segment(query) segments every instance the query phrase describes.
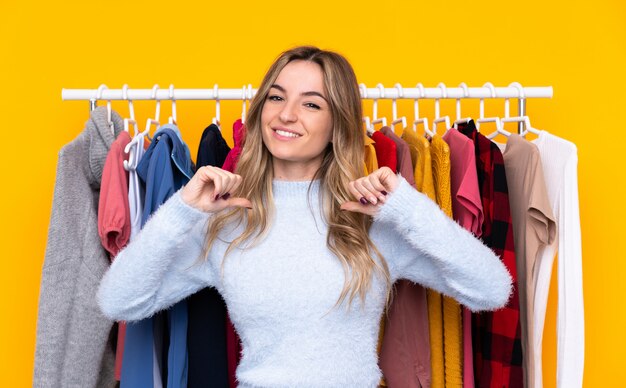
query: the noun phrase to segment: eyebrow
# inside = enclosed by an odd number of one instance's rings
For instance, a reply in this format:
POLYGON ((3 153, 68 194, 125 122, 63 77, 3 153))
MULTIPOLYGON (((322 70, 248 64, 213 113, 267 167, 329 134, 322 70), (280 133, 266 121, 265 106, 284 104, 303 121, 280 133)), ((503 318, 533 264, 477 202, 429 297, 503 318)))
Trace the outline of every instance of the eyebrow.
MULTIPOLYGON (((320 93, 316 91, 307 91, 309 92, 305 92, 301 93, 301 95, 306 96, 318 96, 325 100, 327 102, 329 101, 320 93)), ((272 86, 271 84, 271 88, 275 88, 279 90, 284 93, 286 93, 286 90, 281 86, 277 84, 273 84, 272 86)))

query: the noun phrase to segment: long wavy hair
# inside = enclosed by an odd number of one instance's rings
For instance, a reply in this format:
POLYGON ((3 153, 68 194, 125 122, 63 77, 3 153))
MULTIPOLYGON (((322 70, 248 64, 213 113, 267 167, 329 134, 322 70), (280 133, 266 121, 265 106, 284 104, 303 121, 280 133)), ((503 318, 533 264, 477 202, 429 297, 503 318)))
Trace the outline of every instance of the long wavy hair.
POLYGON ((348 189, 349 182, 363 176, 364 170, 364 135, 362 127, 362 106, 356 76, 349 62, 339 54, 309 46, 302 46, 283 52, 269 68, 250 106, 245 125, 246 129, 242 150, 235 172, 244 178, 235 195, 249 199, 252 203, 252 209, 233 208, 223 211, 211 219, 208 228, 204 253, 205 258, 223 226, 233 222, 245 226, 242 234, 230 242, 226 255, 236 247, 252 246, 265 236, 269 228, 274 210, 272 187, 272 181, 274 177, 272 156, 262 140, 262 110, 271 88, 283 68, 292 61, 301 60, 314 62, 321 67, 324 80, 324 90, 329 102, 332 118, 332 140, 325 149, 322 163, 314 178, 320 180, 320 192, 323 214, 328 225, 327 246, 342 263, 346 279, 337 306, 348 297, 350 305, 357 294, 363 301, 371 285, 372 276, 376 273, 382 276, 388 291, 391 285, 389 271, 385 260, 373 243, 368 234, 371 218, 361 213, 340 210, 341 203, 354 200, 348 189), (373 254, 381 259, 375 261, 373 254))

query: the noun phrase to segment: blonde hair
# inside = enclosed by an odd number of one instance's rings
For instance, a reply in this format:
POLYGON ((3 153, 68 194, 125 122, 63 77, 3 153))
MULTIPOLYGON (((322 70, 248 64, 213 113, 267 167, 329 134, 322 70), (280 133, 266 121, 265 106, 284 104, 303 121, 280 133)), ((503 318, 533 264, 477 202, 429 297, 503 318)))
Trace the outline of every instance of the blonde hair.
POLYGON ((243 180, 235 195, 249 199, 252 203, 252 209, 233 208, 216 215, 209 224, 205 248, 205 257, 222 228, 229 223, 243 223, 245 227, 242 234, 230 242, 226 255, 233 249, 249 243, 253 245, 264 237, 268 229, 274 211, 272 189, 273 171, 272 156, 264 144, 262 138, 261 118, 263 107, 272 86, 283 68, 292 61, 301 60, 314 62, 321 67, 324 80, 324 91, 328 99, 332 117, 332 139, 325 151, 321 166, 313 179, 320 179, 320 191, 324 217, 328 225, 327 246, 342 263, 346 279, 343 290, 338 299, 337 305, 349 296, 349 305, 358 294, 363 301, 376 271, 382 277, 390 290, 390 276, 386 262, 369 237, 370 217, 360 213, 339 210, 343 202, 355 200, 347 188, 349 182, 363 176, 364 138, 362 127, 362 108, 357 81, 353 69, 346 59, 339 54, 308 46, 302 46, 283 52, 269 68, 251 104, 246 121, 246 130, 241 154, 235 172, 242 176, 243 180), (379 257, 380 261, 373 259, 372 252, 379 257))

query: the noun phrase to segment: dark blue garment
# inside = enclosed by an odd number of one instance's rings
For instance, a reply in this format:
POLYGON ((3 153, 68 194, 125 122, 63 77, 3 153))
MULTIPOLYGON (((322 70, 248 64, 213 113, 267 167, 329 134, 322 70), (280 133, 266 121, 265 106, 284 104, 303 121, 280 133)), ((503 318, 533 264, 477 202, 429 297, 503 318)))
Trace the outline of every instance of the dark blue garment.
MULTIPOLYGON (((142 227, 153 212, 188 181, 194 173, 188 147, 182 142, 178 128, 170 124, 160 127, 154 136, 154 140, 149 146, 136 169, 142 185, 145 189, 145 197, 142 221, 142 227)), ((153 371, 154 319, 160 319, 158 313, 155 317, 128 324, 127 329, 121 380, 121 387, 154 387, 153 371)), ((187 302, 182 301, 168 310, 165 315, 169 337, 167 353, 167 370, 162 365, 163 385, 169 388, 186 388, 188 363, 187 354, 187 302)))
MULTIPOLYGON (((188 335, 187 339, 188 353, 188 388, 229 388, 226 340, 226 305, 222 298, 215 288, 205 288, 187 298, 188 308, 188 335)), ((199 146, 196 161, 198 168, 208 165, 222 167, 230 148, 222 136, 219 128, 212 124, 203 131, 199 146)))

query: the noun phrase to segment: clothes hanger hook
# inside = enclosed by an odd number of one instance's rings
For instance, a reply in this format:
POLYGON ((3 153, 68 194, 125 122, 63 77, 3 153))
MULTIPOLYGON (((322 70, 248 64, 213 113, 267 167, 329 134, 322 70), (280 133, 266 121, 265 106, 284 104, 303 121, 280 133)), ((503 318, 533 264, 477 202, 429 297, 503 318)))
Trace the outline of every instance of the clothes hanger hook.
POLYGON ((376 86, 379 90, 379 97, 384 99, 385 97, 385 91, 384 87, 382 83, 378 83, 376 86))
MULTIPOLYGON (((419 104, 418 99, 417 97, 414 101, 414 128, 412 129, 416 130, 416 124, 419 119, 419 104)), ((425 92, 422 83, 418 83, 415 88, 419 88, 420 94, 419 98, 424 98, 425 92)))
MULTIPOLYGON (((111 100, 107 100, 107 122, 113 134, 114 134, 114 125, 112 121, 112 115, 111 100)), ((98 88, 97 90, 96 97, 96 101, 101 100, 103 91, 108 88, 105 84, 101 84, 98 88)))
POLYGON ((213 92, 213 96, 216 102, 215 115, 216 116, 212 119, 212 123, 219 126, 220 120, 220 104, 218 83, 214 84, 213 92))
POLYGON ((469 96, 469 90, 465 82, 461 82, 459 85, 459 87, 463 89, 464 93, 464 98, 468 98, 469 96))
MULTIPOLYGON (((513 82, 507 86, 517 88, 518 94, 518 99, 521 105, 524 105, 525 95, 523 87, 519 82, 513 82)), ((528 116, 524 114, 523 121, 519 123, 519 127, 518 129, 519 133, 525 135, 528 131, 524 128, 530 128, 530 124, 528 116)), ((518 115, 521 116, 522 114, 522 110, 520 106, 520 111, 518 115)))
POLYGON ((105 84, 101 84, 98 88, 96 94, 96 101, 101 99, 102 98, 102 94, 103 90, 108 89, 108 88, 105 84))
MULTIPOLYGON (((481 87, 489 89, 491 93, 491 98, 495 98, 496 94, 495 89, 492 83, 488 82, 487 82, 481 87)), ((480 101, 479 105, 480 109, 479 118, 482 119, 484 118, 484 98, 481 98, 480 101)))
MULTIPOLYGON (((396 99, 392 99, 392 121, 395 121, 397 118, 397 97, 396 99)), ((402 98, 403 96, 403 89, 400 83, 397 83, 393 86, 397 89, 398 93, 398 98, 402 98)))
POLYGON ((123 99, 127 101, 129 105, 130 119, 133 120, 135 119, 134 113, 133 102, 128 97, 128 88, 129 90, 128 84, 124 84, 122 89, 123 99))
POLYGON ((151 98, 156 101, 155 117, 154 120, 155 122, 159 122, 160 114, 160 101, 157 97, 157 93, 160 88, 159 88, 158 84, 155 84, 152 89, 151 98))
MULTIPOLYGON (((514 82, 510 84, 509 83, 509 87, 514 87, 517 89, 518 93, 518 99, 524 99, 524 94, 522 86, 518 82, 514 82)), ((506 97, 505 102, 505 118, 509 118, 510 106, 510 99, 506 97)))
POLYGON ((423 123, 425 133, 433 138, 434 134, 429 128, 428 119, 426 118, 419 118, 419 104, 418 100, 425 97, 425 91, 424 87, 422 83, 418 83, 415 87, 419 89, 420 93, 419 97, 414 100, 414 112, 413 131, 417 131, 417 123, 423 123))
POLYGON ((368 97, 367 89, 365 84, 360 82, 359 87, 361 93, 361 97, 364 99, 367 99, 368 97))
POLYGON ((177 125, 176 100, 174 94, 175 89, 173 84, 170 84, 169 89, 169 98, 171 101, 172 106, 172 110, 169 122, 172 124, 177 125))
POLYGON ((376 85, 376 89, 377 87, 379 91, 379 95, 378 97, 373 99, 373 121, 376 121, 378 118, 378 100, 379 98, 383 98, 385 97, 384 86, 380 83, 376 85))
POLYGON ((398 119, 397 114, 397 98, 404 98, 403 88, 400 83, 396 83, 394 86, 397 90, 398 97, 392 98, 392 117, 391 128, 393 132, 396 124, 401 123, 404 130, 407 126, 407 121, 405 115, 398 119))
MULTIPOLYGON (((442 96, 440 97, 443 98, 447 98, 447 89, 444 83, 440 82, 437 86, 441 91, 442 96)), ((440 111, 440 106, 439 104, 440 98, 436 98, 435 101, 435 120, 439 119, 440 111)))
MULTIPOLYGON (((456 101, 456 120, 460 120, 461 118, 461 98, 457 98, 456 101)), ((469 96, 469 91, 467 86, 466 83, 462 82, 458 86, 463 89, 463 97, 466 98, 469 96)))
POLYGON ((241 120, 242 124, 245 124, 246 108, 246 85, 243 85, 242 90, 242 109, 241 120))
POLYGON ((496 92, 494 87, 492 83, 490 82, 486 82, 483 86, 483 88, 487 88, 490 90, 491 94, 491 98, 496 98, 496 92))
POLYGON ((517 89, 518 93, 518 98, 521 99, 525 99, 525 96, 523 88, 521 84, 517 82, 513 82, 507 86, 512 87, 513 87, 517 89))
POLYGON ((396 83, 394 86, 398 91, 398 96, 399 98, 403 98, 404 97, 403 88, 400 83, 396 83))
POLYGON ((447 97, 447 89, 446 85, 442 82, 441 82, 436 86, 441 89, 442 93, 442 98, 446 99, 447 97))
POLYGON ((425 91, 424 87, 422 83, 418 83, 416 86, 420 91, 420 98, 424 98, 425 96, 425 91))
POLYGON ((134 128, 134 135, 138 135, 139 131, 135 117, 133 102, 130 98, 129 100, 128 92, 129 88, 127 84, 124 84, 122 88, 122 93, 123 99, 127 101, 129 108, 130 118, 124 120, 124 131, 129 132, 128 126, 132 123, 134 128))

